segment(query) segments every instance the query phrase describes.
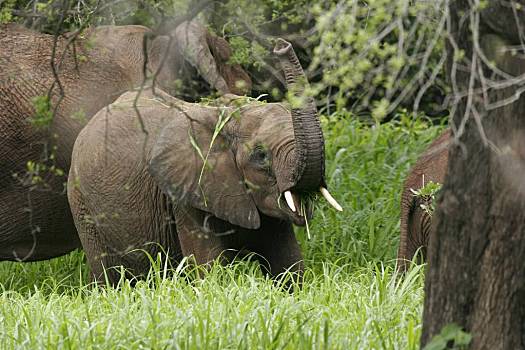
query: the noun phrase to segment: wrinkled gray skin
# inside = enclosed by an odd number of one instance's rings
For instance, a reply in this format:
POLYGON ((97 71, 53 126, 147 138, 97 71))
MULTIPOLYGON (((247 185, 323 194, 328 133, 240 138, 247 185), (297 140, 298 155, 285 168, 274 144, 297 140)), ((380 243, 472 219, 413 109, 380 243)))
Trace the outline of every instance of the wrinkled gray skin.
MULTIPOLYGON (((452 141, 452 131, 448 128, 437 138, 419 158, 411 169, 404 183, 401 199, 400 240, 397 259, 399 271, 405 271, 409 266, 411 261, 419 250, 419 262, 425 262, 427 249, 430 239, 430 235, 434 234, 431 216, 421 208, 422 203, 428 207, 431 203, 414 195, 411 189, 416 190, 421 188, 430 181, 443 184, 447 173, 449 147, 452 141)), ((512 53, 508 48, 514 46, 500 35, 486 34, 481 37, 480 46, 487 59, 499 69, 510 76, 517 76, 525 74, 525 56, 521 53, 512 53)), ((484 16, 492 16, 492 11, 484 12, 484 16)), ((491 18, 496 27, 495 19, 491 18)))
POLYGON ((448 151, 451 140, 451 131, 447 129, 438 137, 418 159, 410 171, 403 185, 403 191, 401 197, 401 219, 400 230, 401 232, 397 258, 398 260, 398 270, 405 271, 408 267, 410 262, 418 250, 421 258, 422 263, 426 258, 426 253, 432 227, 431 222, 431 216, 420 205, 430 206, 431 203, 415 195, 411 190, 417 190, 423 187, 431 181, 435 183, 443 184, 446 175, 448 160, 448 151))
MULTIPOLYGON (((135 96, 133 92, 124 94, 107 109, 101 110, 80 133, 74 148, 68 188, 68 196, 80 237, 95 279, 103 280, 103 267, 123 266, 134 276, 144 275, 150 266, 145 251, 154 257, 162 248, 175 263, 182 256, 194 255, 197 264, 208 263, 220 256, 227 258, 253 251, 272 277, 288 269, 301 275, 303 268, 302 256, 291 224, 304 225, 306 219, 289 209, 282 197, 283 191, 290 190, 299 198, 303 190, 317 191, 324 182, 324 153, 322 132, 298 130, 303 126, 293 122, 293 118, 317 118, 315 107, 309 104, 302 109, 291 111, 281 103, 248 102, 239 107, 239 101, 235 95, 225 95, 217 107, 186 103, 162 93, 155 97, 149 90, 141 97, 139 105, 146 124, 147 135, 139 128, 131 103, 135 96), (302 182, 306 171, 296 172, 299 150, 296 135, 302 133, 308 140, 321 146, 321 159, 311 159, 307 151, 302 166, 317 174, 317 182, 310 178, 309 188, 302 182), (231 117, 214 142, 205 166, 200 154, 206 157, 214 131, 221 120, 231 117)), ((303 71, 296 65, 283 62, 289 84, 293 86, 303 71)), ((120 275, 110 268, 106 273, 111 283, 116 283, 120 275)), ((289 54, 292 62, 298 63, 294 54, 289 54)), ((311 217, 309 202, 307 211, 311 217)))
MULTIPOLYGON (((38 130, 29 124, 29 118, 35 114, 32 100, 37 96, 45 96, 55 80, 51 68, 53 36, 34 32, 15 25, 0 25, 0 260, 21 260, 30 261, 46 259, 64 254, 80 246, 64 190, 65 177, 42 171, 38 174, 27 174, 27 161, 44 162, 49 166, 53 165, 67 173, 74 142, 83 125, 101 108, 112 102, 122 93, 142 83, 144 62, 143 43, 144 36, 152 31, 142 26, 106 26, 87 30, 85 34, 77 39, 74 53, 72 47, 66 50, 67 38, 59 38, 56 50, 56 58, 58 74, 65 96, 59 105, 56 115, 50 127, 45 130, 38 130), (32 175, 41 175, 46 184, 34 184, 32 175)), ((246 76, 246 87, 250 85, 249 77, 238 67, 220 67, 225 65, 223 57, 215 61, 208 45, 208 41, 218 42, 222 39, 209 36, 202 25, 184 23, 171 33, 174 37, 172 46, 157 79, 157 84, 168 89, 187 59, 192 62, 214 88, 222 92, 235 91, 235 81, 227 81, 220 75, 219 70, 237 73, 233 77, 246 76)), ((148 74, 158 69, 163 52, 168 52, 166 45, 169 36, 162 35, 148 39, 148 74)), ((59 90, 56 84, 52 96, 53 103, 58 102, 59 90)))

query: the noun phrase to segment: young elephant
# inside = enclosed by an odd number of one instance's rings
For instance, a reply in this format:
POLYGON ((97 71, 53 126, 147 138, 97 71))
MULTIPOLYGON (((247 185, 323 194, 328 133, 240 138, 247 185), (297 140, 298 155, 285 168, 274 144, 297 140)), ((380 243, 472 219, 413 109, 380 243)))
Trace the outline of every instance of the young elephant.
MULTIPOLYGON (((102 278, 104 267, 123 265, 135 276, 148 272, 149 262, 144 250, 153 256, 162 248, 173 259, 193 254, 198 264, 209 262, 217 257, 254 251, 273 276, 288 269, 300 274, 303 268, 301 253, 291 224, 305 225, 305 217, 311 216, 311 205, 305 194, 320 191, 327 194, 324 176, 324 142, 314 103, 310 99, 303 108, 289 110, 283 104, 252 101, 242 105, 233 95, 225 96, 232 102, 220 107, 186 103, 160 92, 143 92, 138 105, 148 133, 141 132, 132 104, 136 94, 132 92, 124 94, 114 103, 97 114, 80 134, 74 148, 68 188, 68 195, 78 231, 95 279, 102 278)), ((281 39, 275 50, 281 59, 288 84, 295 93, 302 94, 306 78, 290 44, 281 39)), ((120 276, 111 269, 105 273, 114 284, 120 276)))
MULTIPOLYGON (((241 79, 246 90, 252 85, 248 76, 239 65, 229 66, 224 58, 229 54, 228 43, 209 34, 203 26, 195 22, 184 23, 164 35, 154 35, 148 28, 140 26, 104 26, 90 29, 76 38, 74 45, 70 44, 73 38, 71 33, 58 37, 56 44, 53 36, 36 32, 14 25, 0 25, 0 260, 17 260, 30 261, 46 259, 64 254, 80 246, 64 191, 64 178, 61 173, 68 170, 74 142, 82 127, 100 109, 113 101, 124 92, 140 85, 144 81, 143 70, 146 59, 148 77, 158 71, 156 84, 168 88, 180 75, 187 61, 194 65, 211 86, 222 92, 241 92, 235 83, 241 79), (34 128, 28 120, 36 114, 34 98, 51 95, 51 110, 56 112, 50 125, 45 128, 34 128), (54 52, 54 72, 51 67, 54 52), (143 43, 147 43, 147 49, 144 53, 143 43), (174 38, 169 46, 169 35, 174 38)), ((44 98, 38 103, 39 121, 49 119, 44 98)))
POLYGON ((398 270, 405 271, 408 267, 410 262, 419 248, 423 261, 426 257, 426 251, 432 228, 430 215, 420 206, 423 204, 428 205, 431 203, 423 203, 421 198, 414 195, 413 190, 417 190, 421 188, 430 181, 442 184, 446 175, 448 160, 448 150, 451 134, 448 129, 440 135, 418 159, 415 164, 411 169, 403 185, 403 191, 401 197, 401 221, 400 228, 401 232, 397 258, 398 262, 398 270))

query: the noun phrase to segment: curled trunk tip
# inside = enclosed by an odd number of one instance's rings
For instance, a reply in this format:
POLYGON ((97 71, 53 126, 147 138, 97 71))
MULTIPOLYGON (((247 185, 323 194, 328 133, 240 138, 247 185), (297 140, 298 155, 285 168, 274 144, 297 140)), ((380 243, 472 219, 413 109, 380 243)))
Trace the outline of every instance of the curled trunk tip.
POLYGON ((281 38, 278 38, 275 46, 273 51, 275 55, 282 56, 288 54, 292 48, 292 44, 287 41, 281 38))

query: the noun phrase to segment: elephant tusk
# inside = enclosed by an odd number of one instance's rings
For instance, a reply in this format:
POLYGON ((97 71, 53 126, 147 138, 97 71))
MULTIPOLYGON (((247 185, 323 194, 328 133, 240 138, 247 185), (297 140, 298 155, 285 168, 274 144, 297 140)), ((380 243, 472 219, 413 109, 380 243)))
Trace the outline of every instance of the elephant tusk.
POLYGON ((337 210, 339 211, 343 211, 343 209, 332 196, 326 188, 322 187, 321 186, 320 191, 323 196, 328 202, 331 205, 337 210))
POLYGON ((292 193, 289 191, 285 191, 284 194, 286 202, 289 207, 292 211, 292 212, 296 212, 296 210, 294 202, 292 193))

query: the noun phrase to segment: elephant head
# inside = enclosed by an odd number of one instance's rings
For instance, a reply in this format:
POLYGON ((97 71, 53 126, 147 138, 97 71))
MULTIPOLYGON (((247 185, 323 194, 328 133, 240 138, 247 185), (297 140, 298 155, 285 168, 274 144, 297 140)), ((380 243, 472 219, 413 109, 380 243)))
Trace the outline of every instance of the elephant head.
MULTIPOLYGON (((261 224, 260 214, 293 222, 298 225, 305 225, 305 217, 311 216, 311 204, 306 195, 320 191, 340 210, 340 207, 327 192, 324 176, 324 141, 315 105, 310 97, 305 103, 290 110, 283 104, 251 101, 232 95, 226 95, 221 100, 226 106, 201 108, 197 114, 194 110, 186 112, 181 109, 187 127, 182 127, 179 117, 164 128, 153 149, 149 170, 162 189, 178 201, 182 199, 191 206, 211 213, 219 218, 248 229, 258 229, 261 224)), ((308 83, 306 77, 290 44, 280 38, 274 50, 281 62, 289 89, 298 98, 302 98, 308 83)))

